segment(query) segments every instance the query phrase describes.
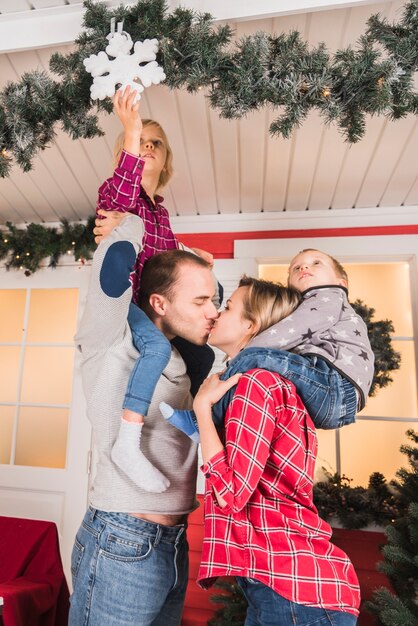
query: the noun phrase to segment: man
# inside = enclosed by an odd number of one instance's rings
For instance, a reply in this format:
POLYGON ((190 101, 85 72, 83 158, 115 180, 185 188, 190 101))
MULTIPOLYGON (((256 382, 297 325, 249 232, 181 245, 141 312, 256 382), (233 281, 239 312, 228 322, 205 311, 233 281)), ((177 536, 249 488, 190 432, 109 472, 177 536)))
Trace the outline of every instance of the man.
MULTIPOLYGON (((185 535, 187 516, 196 506, 195 493, 197 465, 196 444, 165 421, 157 408, 162 399, 186 409, 191 407, 190 383, 183 360, 173 347, 170 360, 157 385, 142 434, 141 447, 145 455, 171 482, 165 493, 153 493, 140 489, 111 460, 111 450, 118 431, 123 401, 130 373, 138 356, 127 321, 131 295, 129 276, 142 236, 142 223, 138 217, 129 214, 98 248, 93 259, 91 281, 85 310, 76 339, 82 358, 82 370, 88 417, 92 423, 95 466, 90 491, 90 507, 77 534, 72 556, 73 592, 68 626, 119 626, 130 624, 138 626, 179 626, 188 577, 187 541, 185 535)), ((175 250, 158 255, 149 260, 142 276, 143 307, 153 322, 168 339, 180 336, 199 345, 205 344, 218 313, 213 303, 214 283, 209 265, 199 257, 187 252, 175 250)))

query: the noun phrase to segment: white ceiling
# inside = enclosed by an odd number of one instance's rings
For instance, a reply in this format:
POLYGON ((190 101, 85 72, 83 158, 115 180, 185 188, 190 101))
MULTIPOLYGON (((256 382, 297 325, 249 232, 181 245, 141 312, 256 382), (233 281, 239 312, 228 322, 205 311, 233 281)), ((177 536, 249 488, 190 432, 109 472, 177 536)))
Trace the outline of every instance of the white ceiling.
MULTIPOLYGON (((171 214, 185 224, 193 217, 194 228, 198 231, 199 219, 220 215, 215 225, 222 231, 222 220, 234 218, 237 224, 247 215, 278 214, 285 212, 328 210, 330 219, 345 209, 354 209, 357 214, 367 208, 382 207, 382 213, 396 212, 402 206, 418 208, 418 118, 411 116, 395 123, 379 117, 368 120, 366 137, 356 145, 348 145, 334 127, 326 128, 314 113, 289 140, 270 138, 267 127, 276 114, 271 110, 262 110, 239 121, 221 120, 207 104, 203 92, 193 95, 159 86, 146 90, 141 107, 142 115, 160 121, 166 130, 173 148, 176 175, 165 193, 165 203, 171 214)), ((11 176, 0 180, 0 223, 56 222, 63 218, 70 220, 85 219, 94 212, 98 186, 111 171, 113 141, 121 128, 114 116, 103 115, 101 123, 106 136, 90 140, 73 140, 57 127, 57 142, 35 159, 33 170, 25 174, 16 166, 11 176)), ((398 1, 375 4, 361 1, 332 3, 342 7, 325 10, 325 2, 301 0, 279 3, 287 6, 282 15, 257 19, 247 6, 256 4, 259 14, 271 15, 272 0, 255 2, 231 0, 226 4, 229 12, 234 10, 240 21, 230 20, 238 36, 261 30, 274 33, 297 29, 312 46, 324 40, 331 52, 354 43, 364 31, 367 18, 378 11, 392 20, 398 19, 404 2, 398 1), (297 12, 289 14, 290 5, 297 12)), ((54 50, 67 51, 71 45, 55 45, 0 53, 0 90, 9 81, 18 81, 23 72, 39 67, 47 69, 50 56, 54 50)), ((36 15, 47 18, 46 8, 80 4, 67 0, 0 0, 0 42, 9 27, 36 15)), ((209 11, 211 4, 221 8, 221 1, 196 0, 194 5, 209 11)), ((39 29, 39 19, 32 23, 39 29)))

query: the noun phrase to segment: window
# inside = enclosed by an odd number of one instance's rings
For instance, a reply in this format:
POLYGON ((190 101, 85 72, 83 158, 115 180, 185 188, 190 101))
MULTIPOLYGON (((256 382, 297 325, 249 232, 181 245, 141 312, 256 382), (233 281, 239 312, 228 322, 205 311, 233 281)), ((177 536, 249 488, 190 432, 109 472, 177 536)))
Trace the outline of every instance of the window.
POLYGON ((78 289, 64 288, 60 289, 10 289, 0 290, 0 308, 3 322, 0 328, 0 370, 2 374, 0 381, 0 464, 57 468, 66 468, 66 458, 68 422, 71 399, 74 362, 73 338, 77 319, 78 289))

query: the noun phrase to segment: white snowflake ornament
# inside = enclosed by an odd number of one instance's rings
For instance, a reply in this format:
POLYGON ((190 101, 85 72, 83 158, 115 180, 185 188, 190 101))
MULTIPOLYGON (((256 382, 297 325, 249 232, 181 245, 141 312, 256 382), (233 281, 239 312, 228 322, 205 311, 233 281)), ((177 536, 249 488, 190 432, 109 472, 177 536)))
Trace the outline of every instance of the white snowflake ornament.
POLYGON ((113 32, 108 35, 109 43, 106 48, 106 52, 101 51, 97 55, 93 54, 83 61, 85 68, 93 77, 93 82, 90 88, 91 98, 102 100, 107 97, 113 97, 119 84, 121 90, 128 86, 137 91, 135 101, 139 100, 144 89, 152 84, 158 84, 166 78, 163 69, 155 60, 158 49, 158 39, 147 39, 142 42, 138 41, 133 44, 130 34, 123 32, 113 32), (133 54, 129 53, 134 44, 133 54))

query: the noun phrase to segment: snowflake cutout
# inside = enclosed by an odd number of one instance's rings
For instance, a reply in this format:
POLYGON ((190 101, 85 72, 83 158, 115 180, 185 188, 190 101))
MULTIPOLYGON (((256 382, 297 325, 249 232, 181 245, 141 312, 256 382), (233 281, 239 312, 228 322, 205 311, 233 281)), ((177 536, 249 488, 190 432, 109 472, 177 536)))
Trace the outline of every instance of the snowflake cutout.
POLYGON ((91 55, 83 61, 86 71, 92 75, 93 83, 90 88, 91 98, 102 100, 107 97, 113 97, 119 84, 121 90, 128 86, 137 91, 135 102, 139 100, 144 89, 152 84, 158 84, 166 78, 163 69, 155 60, 158 49, 158 39, 147 39, 142 42, 138 41, 133 44, 132 40, 129 34, 125 32, 117 32, 108 34, 109 43, 106 48, 106 52, 102 51, 91 55), (131 55, 130 51, 134 44, 134 50, 131 55))

